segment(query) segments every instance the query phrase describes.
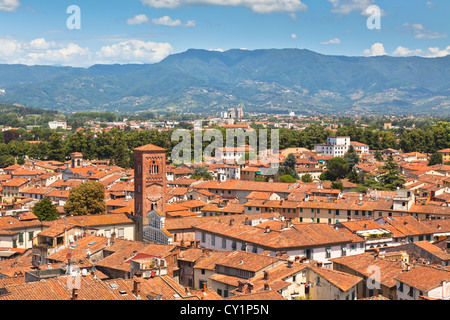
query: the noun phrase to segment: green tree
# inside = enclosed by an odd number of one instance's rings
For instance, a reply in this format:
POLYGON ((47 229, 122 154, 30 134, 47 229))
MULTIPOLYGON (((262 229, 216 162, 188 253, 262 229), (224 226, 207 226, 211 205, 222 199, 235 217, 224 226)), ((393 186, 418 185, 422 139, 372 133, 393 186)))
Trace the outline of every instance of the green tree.
POLYGON ((297 161, 295 155, 293 154, 289 154, 284 161, 280 167, 279 174, 280 176, 289 175, 293 177, 294 179, 298 180, 299 176, 296 170, 297 161))
POLYGON ((387 190, 395 190, 398 188, 404 188, 405 179, 400 175, 400 170, 398 164, 394 160, 392 155, 389 155, 385 163, 385 164, 382 168, 383 173, 380 177, 380 181, 387 190))
POLYGON ((344 156, 345 161, 349 164, 349 170, 352 170, 354 166, 358 164, 360 159, 359 156, 354 149, 354 147, 352 146, 350 146, 347 152, 344 156))
POLYGON ((48 153, 48 158, 49 160, 53 160, 63 162, 65 161, 65 154, 64 145, 62 140, 62 136, 60 133, 56 132, 55 133, 51 135, 49 143, 50 143, 48 153))
POLYGON ((284 175, 279 178, 280 183, 281 182, 288 183, 294 183, 298 180, 291 176, 292 175, 286 174, 288 175, 284 175))
POLYGON ((25 164, 25 160, 23 156, 18 156, 17 159, 17 164, 19 165, 23 165, 25 164))
POLYGON ((302 182, 307 183, 313 182, 312 176, 308 173, 307 173, 303 175, 302 174, 301 180, 302 182))
POLYGON ((375 154, 375 158, 376 160, 381 162, 382 161, 384 160, 382 154, 379 150, 376 150, 375 154))
POLYGON ((102 184, 98 182, 93 181, 89 181, 84 183, 77 187, 73 188, 65 205, 64 209, 68 215, 83 215, 106 214, 106 204, 104 200, 105 196, 105 190, 102 184))
POLYGON ((438 164, 442 164, 443 162, 443 157, 441 153, 436 152, 431 155, 428 165, 430 166, 438 164))
POLYGON ((56 220, 59 218, 59 214, 55 204, 53 204, 51 200, 46 197, 42 199, 33 207, 32 211, 35 216, 41 221, 51 221, 56 220))
POLYGON ((360 176, 357 171, 353 168, 350 172, 347 178, 350 182, 358 184, 359 183, 361 183, 361 179, 360 176))
POLYGON ((348 174, 350 170, 350 166, 349 165, 345 159, 338 157, 337 157, 330 159, 328 162, 328 171, 332 178, 331 180, 335 180, 345 178, 348 174))
POLYGON ((213 178, 211 174, 207 169, 205 166, 196 166, 195 168, 194 166, 194 171, 191 176, 192 179, 197 179, 212 180, 213 178))
POLYGON ((342 191, 344 189, 343 184, 341 181, 337 180, 335 182, 334 180, 331 184, 331 188, 334 189, 338 189, 342 191))

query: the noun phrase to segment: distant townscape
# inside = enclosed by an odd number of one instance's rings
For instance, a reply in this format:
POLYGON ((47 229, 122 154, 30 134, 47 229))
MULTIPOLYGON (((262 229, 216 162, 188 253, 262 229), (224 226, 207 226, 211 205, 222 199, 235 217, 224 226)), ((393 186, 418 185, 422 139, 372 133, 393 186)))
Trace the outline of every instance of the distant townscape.
MULTIPOLYGON (((185 114, 118 115, 107 113, 62 114, 15 106, 4 106, 0 144, 0 300, 400 300, 450 300, 450 123, 444 118, 424 116, 352 117, 249 113, 241 106, 223 109, 214 116, 204 117, 185 114), (179 141, 172 136, 178 129, 192 137, 214 129, 223 133, 236 132, 246 135, 264 130, 279 133, 279 148, 273 148, 273 140, 265 149, 253 148, 247 140, 241 145, 216 147, 212 155, 181 162, 173 158, 172 152, 179 141), (276 173, 267 175, 269 165, 275 165, 276 173)), ((210 144, 203 141, 202 151, 210 144)))

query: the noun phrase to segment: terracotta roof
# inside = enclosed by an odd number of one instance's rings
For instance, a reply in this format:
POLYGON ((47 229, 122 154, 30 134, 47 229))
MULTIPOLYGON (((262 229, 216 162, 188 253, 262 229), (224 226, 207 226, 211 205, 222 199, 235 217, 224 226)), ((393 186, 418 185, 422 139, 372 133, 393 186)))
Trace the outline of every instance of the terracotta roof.
POLYGON ((416 264, 412 264, 410 270, 410 271, 402 273, 396 276, 395 279, 415 288, 421 291, 426 292, 441 286, 443 281, 448 282, 450 281, 450 271, 443 269, 439 269, 435 267, 416 264))
POLYGON ((316 267, 309 266, 309 268, 319 275, 338 288, 344 292, 348 291, 355 286, 360 282, 363 281, 363 278, 346 273, 326 268, 316 267))
POLYGON ((377 258, 371 253, 367 252, 362 254, 348 256, 330 259, 331 262, 340 264, 344 265, 349 268, 358 272, 358 273, 367 277, 372 277, 369 266, 375 266, 380 268, 380 280, 381 284, 391 288, 396 285, 395 277, 403 272, 403 269, 400 261, 392 261, 385 259, 381 258, 377 258))
POLYGON ((156 146, 157 145, 148 144, 134 149, 134 150, 141 151, 166 151, 166 149, 156 146))
POLYGON ((237 295, 225 298, 225 300, 240 300, 255 301, 276 300, 287 300, 282 295, 277 292, 273 290, 266 290, 268 291, 263 291, 251 293, 243 295, 237 295))

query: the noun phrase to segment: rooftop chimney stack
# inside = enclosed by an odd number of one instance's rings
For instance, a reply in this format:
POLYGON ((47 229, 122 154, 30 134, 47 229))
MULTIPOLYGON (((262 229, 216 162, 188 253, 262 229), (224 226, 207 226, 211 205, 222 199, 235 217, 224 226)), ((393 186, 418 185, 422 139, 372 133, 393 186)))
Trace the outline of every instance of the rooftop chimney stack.
POLYGON ((140 283, 138 279, 134 279, 133 282, 133 291, 132 291, 135 296, 138 296, 140 291, 139 284, 140 286, 140 283))
POLYGON ((78 289, 74 288, 72 290, 72 296, 71 300, 78 300, 78 289))

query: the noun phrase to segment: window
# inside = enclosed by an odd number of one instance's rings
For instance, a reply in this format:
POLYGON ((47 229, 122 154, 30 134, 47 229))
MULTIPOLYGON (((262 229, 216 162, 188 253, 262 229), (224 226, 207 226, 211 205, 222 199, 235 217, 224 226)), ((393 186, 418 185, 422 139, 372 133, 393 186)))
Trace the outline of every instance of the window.
POLYGON ((410 297, 414 297, 414 288, 412 287, 410 287, 410 289, 408 293, 408 294, 410 297))
POLYGON ((203 242, 203 244, 206 240, 206 235, 203 231, 201 234, 201 242, 203 242))
POLYGON ((347 216, 351 216, 351 210, 347 210, 347 216))
POLYGON ((332 210, 330 209, 328 209, 328 213, 331 214, 332 212, 332 210))
POLYGON ((226 238, 222 238, 222 248, 226 248, 226 238))
POLYGON ((29 233, 29 241, 31 241, 32 240, 34 236, 34 232, 32 231, 30 232, 29 233))
POLYGON ((214 246, 215 246, 215 235, 212 235, 211 238, 211 245, 214 246))
POLYGON ((341 256, 346 256, 346 252, 347 250, 346 245, 342 245, 341 248, 341 256))
POLYGON ((359 214, 358 210, 355 210, 355 216, 358 216, 359 214))
POLYGON ((24 241, 24 234, 23 233, 19 233, 19 243, 23 243, 24 241))
POLYGON ((332 248, 328 247, 326 249, 326 257, 327 259, 331 257, 331 249, 332 248))
POLYGON ((335 211, 335 215, 339 215, 339 209, 336 209, 335 211))
POLYGON ((403 284, 404 283, 400 282, 398 287, 398 291, 403 292, 403 284))
POLYGON ((222 296, 222 290, 221 289, 217 289, 217 293, 221 296, 222 296))
POLYGON ((118 238, 119 238, 123 239, 124 237, 124 228, 119 228, 118 231, 118 238))
POLYGON ((110 238, 111 236, 111 230, 105 230, 105 234, 107 238, 110 238))

